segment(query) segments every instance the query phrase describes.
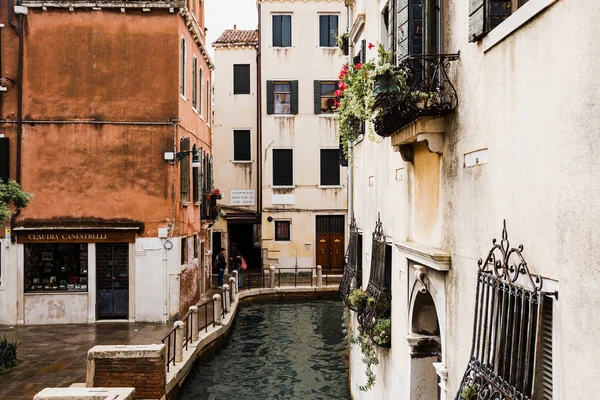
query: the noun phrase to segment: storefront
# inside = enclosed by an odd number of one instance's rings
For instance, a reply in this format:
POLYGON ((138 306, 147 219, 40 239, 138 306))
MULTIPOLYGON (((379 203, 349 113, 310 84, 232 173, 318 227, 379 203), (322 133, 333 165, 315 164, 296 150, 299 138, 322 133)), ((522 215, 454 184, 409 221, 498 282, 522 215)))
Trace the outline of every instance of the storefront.
POLYGON ((18 317, 19 322, 26 324, 83 323, 116 319, 128 320, 134 318, 133 306, 134 248, 137 227, 131 228, 99 229, 75 229, 65 230, 48 228, 40 229, 16 228, 19 259, 18 266, 18 278, 20 283, 18 317))

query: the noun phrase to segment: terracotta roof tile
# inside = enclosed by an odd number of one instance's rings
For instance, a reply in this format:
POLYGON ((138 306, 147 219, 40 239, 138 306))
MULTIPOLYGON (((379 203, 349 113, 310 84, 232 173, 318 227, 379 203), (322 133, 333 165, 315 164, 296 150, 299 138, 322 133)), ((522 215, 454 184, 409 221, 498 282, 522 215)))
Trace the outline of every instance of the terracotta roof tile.
POLYGON ((233 29, 231 30, 227 30, 212 44, 215 45, 232 44, 243 45, 258 45, 258 30, 245 30, 233 29))

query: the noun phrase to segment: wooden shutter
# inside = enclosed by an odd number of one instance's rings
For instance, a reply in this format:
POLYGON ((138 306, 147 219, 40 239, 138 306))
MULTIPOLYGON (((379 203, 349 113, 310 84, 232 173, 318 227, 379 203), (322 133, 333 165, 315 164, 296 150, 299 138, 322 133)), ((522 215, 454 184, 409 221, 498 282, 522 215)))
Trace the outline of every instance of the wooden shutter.
POLYGON ((185 39, 181 38, 180 59, 180 92, 184 97, 185 95, 185 68, 186 50, 185 39))
POLYGON ((192 104, 193 108, 197 108, 197 88, 198 90, 197 83, 197 61, 196 57, 193 57, 192 62, 192 104))
POLYGON ((336 15, 332 15, 329 19, 329 47, 335 47, 337 46, 338 26, 338 16, 336 15))
POLYGON ((298 95, 298 82, 297 80, 293 80, 292 82, 291 80, 291 113, 294 114, 298 114, 298 100, 299 102, 298 95))
POLYGON ((266 100, 267 106, 267 114, 274 114, 274 85, 273 81, 267 81, 267 91, 267 102, 266 100))
POLYGON ((0 177, 1 183, 7 183, 10 178, 10 172, 9 151, 10 149, 9 144, 9 140, 6 136, 0 139, 0 177))
POLYGON ((213 166, 213 157, 211 154, 209 161, 209 189, 212 193, 213 188, 214 190, 214 185, 213 166))
POLYGON ((200 202, 200 197, 201 199, 199 185, 200 171, 199 173, 200 168, 196 167, 193 167, 192 170, 193 195, 193 202, 196 203, 200 202))
POLYGON ((320 154, 320 184, 324 186, 336 186, 340 184, 339 149, 321 149, 320 154))
POLYGON ((542 304, 542 317, 540 337, 539 358, 537 362, 536 385, 534 400, 553 400, 553 348, 552 344, 553 318, 553 298, 544 296, 542 304))
POLYGON ((250 94, 250 64, 244 64, 242 65, 234 65, 234 94, 250 94))
POLYGON ((361 42, 361 62, 364 63, 366 62, 366 39, 363 39, 361 42))
POLYGON ((358 233, 357 244, 358 249, 357 254, 357 287, 362 287, 362 282, 363 260, 363 239, 362 234, 358 233))
MULTIPOLYGON (((201 153, 200 151, 201 156, 200 179, 200 187, 201 193, 202 195, 207 192, 206 179, 206 154, 201 148, 201 153)), ((201 201, 203 201, 203 197, 201 196, 201 201)))
POLYGON ((321 114, 321 81, 319 80, 314 80, 314 113, 317 114, 321 114))
POLYGON ((282 15, 273 15, 273 47, 281 47, 282 45, 282 15))
POLYGON ((273 149, 272 153, 273 161, 273 186, 293 186, 293 149, 273 149))
POLYGON ((292 43, 292 32, 291 19, 291 15, 281 15, 281 24, 282 28, 281 33, 281 46, 286 47, 291 47, 292 43))
POLYGON ((320 15, 319 18, 319 39, 320 37, 319 43, 320 47, 329 47, 329 16, 327 15, 320 15))
POLYGON ((251 147, 250 130, 234 130, 234 161, 251 161, 251 147))
POLYGON ((485 0, 469 0, 469 42, 479 41, 484 34, 485 7, 485 0))
MULTIPOLYGON (((181 202, 190 202, 190 155, 186 154, 183 159, 179 162, 180 170, 180 190, 181 202)), ((190 138, 185 138, 181 140, 180 147, 180 151, 184 152, 190 150, 190 138)))

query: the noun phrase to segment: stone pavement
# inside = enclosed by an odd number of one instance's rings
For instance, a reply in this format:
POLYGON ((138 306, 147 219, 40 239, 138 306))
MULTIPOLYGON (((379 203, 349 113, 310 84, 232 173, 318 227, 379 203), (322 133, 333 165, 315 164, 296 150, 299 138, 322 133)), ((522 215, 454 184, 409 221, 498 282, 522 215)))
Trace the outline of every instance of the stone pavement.
MULTIPOLYGON (((75 383, 84 383, 86 379, 87 351, 95 345, 135 345, 158 344, 173 328, 173 324, 129 323, 107 323, 60 325, 0 326, 0 338, 5 336, 10 340, 19 339, 21 343, 18 352, 19 365, 0 377, 0 400, 30 400, 39 392, 47 387, 68 387, 75 383)), ((210 289, 202 299, 211 299, 214 291, 210 289)), ((201 309, 200 324, 204 323, 204 309, 201 309)), ((210 320, 212 323, 212 302, 208 310, 210 320)))

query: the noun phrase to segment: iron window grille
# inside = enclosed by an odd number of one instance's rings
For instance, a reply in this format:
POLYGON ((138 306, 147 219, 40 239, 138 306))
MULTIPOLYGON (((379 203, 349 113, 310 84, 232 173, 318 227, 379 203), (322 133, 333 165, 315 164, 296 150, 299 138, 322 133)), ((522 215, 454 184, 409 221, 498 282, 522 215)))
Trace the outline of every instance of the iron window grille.
POLYGON ((275 221, 275 241, 290 241, 291 239, 291 221, 275 221))
POLYGON ((542 292, 543 280, 541 276, 532 275, 522 254, 524 246, 510 247, 505 221, 501 241, 492 240, 493 247, 489 252, 484 263, 481 258, 478 262, 478 271, 472 345, 470 359, 459 390, 454 400, 462 400, 462 394, 466 387, 474 390, 478 399, 512 399, 531 400, 536 390, 536 370, 543 364, 539 362, 540 352, 538 348, 542 331, 544 305, 549 296, 558 297, 558 292, 542 292))
POLYGON ((320 47, 337 47, 338 27, 338 15, 319 15, 319 43, 320 47))
POLYGON ((348 297, 353 290, 359 288, 360 284, 358 270, 358 243, 359 235, 356 220, 353 216, 350 223, 349 243, 346 251, 344 271, 339 286, 339 294, 346 306, 355 311, 359 311, 348 301, 348 297))

